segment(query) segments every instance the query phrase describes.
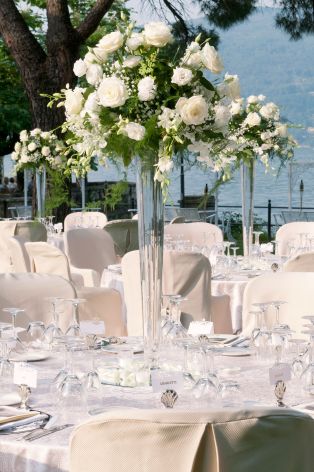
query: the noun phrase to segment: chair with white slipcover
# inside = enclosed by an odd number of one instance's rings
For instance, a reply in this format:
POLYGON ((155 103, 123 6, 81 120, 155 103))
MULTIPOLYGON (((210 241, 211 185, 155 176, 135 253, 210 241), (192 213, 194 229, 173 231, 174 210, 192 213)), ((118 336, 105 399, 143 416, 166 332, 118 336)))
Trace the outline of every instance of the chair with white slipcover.
POLYGON ((298 245, 300 238, 300 234, 307 234, 314 238, 314 222, 301 222, 300 221, 287 223, 280 227, 276 233, 276 254, 280 256, 290 256, 290 249, 289 247, 291 243, 298 245))
MULTIPOLYGON (((214 331, 217 333, 232 333, 230 306, 230 299, 228 295, 215 297, 211 295, 211 271, 210 264, 207 258, 201 254, 197 253, 187 253, 172 251, 164 251, 163 279, 163 293, 179 294, 188 299, 180 304, 181 314, 181 321, 186 328, 192 320, 212 319, 214 323, 214 331)), ((142 335, 143 330, 141 296, 141 281, 139 255, 139 251, 133 251, 126 254, 122 259, 122 272, 125 302, 127 307, 127 320, 128 334, 136 336, 142 335)))
POLYGON ((64 232, 68 231, 69 229, 82 228, 103 228, 107 221, 107 217, 104 213, 95 211, 86 211, 82 212, 76 212, 68 214, 65 218, 64 223, 64 232))
POLYGON ((191 241, 192 245, 196 245, 201 247, 205 245, 209 247, 223 242, 223 233, 219 227, 210 223, 202 222, 194 222, 190 223, 184 223, 170 224, 165 226, 165 236, 170 236, 174 239, 181 236, 185 240, 191 241))
POLYGON ((279 472, 293 471, 312 472, 314 460, 314 422, 311 417, 300 412, 283 408, 266 409, 257 407, 253 409, 237 410, 169 410, 114 410, 98 416, 78 426, 72 434, 70 446, 70 472, 85 472, 89 470, 96 472, 161 472, 264 472, 268 470, 279 472))
POLYGON ((138 235, 138 219, 121 219, 119 220, 114 220, 110 221, 104 226, 104 230, 111 235, 114 242, 116 254, 121 257, 125 254, 130 251, 136 250, 139 248, 138 235))
POLYGON ((287 261, 283 266, 283 271, 288 272, 314 272, 314 252, 307 252, 295 256, 287 261))
MULTIPOLYGON (((243 303, 242 324, 244 333, 249 335, 254 327, 254 318, 249 312, 256 309, 253 304, 258 303, 280 300, 287 302, 280 307, 280 322, 288 324, 292 330, 296 331, 298 336, 303 330, 303 325, 305 321, 302 316, 313 313, 314 299, 314 273, 306 272, 278 272, 264 274, 254 278, 247 285, 244 290, 243 303)), ((275 321, 275 309, 271 307, 267 310, 266 319, 266 326, 271 328, 275 321)))

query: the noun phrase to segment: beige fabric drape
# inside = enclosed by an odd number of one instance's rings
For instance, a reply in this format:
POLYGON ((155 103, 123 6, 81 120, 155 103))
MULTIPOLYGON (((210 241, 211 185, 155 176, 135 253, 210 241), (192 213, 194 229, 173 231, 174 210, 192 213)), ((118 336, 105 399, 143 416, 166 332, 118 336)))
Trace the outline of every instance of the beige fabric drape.
POLYGON ((290 251, 289 248, 289 242, 296 240, 298 244, 300 240, 299 233, 306 233, 312 235, 314 238, 314 222, 291 222, 281 226, 276 233, 276 239, 275 237, 277 243, 276 248, 276 253, 281 256, 289 256, 290 251))
MULTIPOLYGON (((182 311, 181 318, 183 324, 186 328, 192 320, 213 319, 215 332, 232 333, 230 306, 228 296, 222 297, 214 297, 219 299, 220 303, 213 304, 211 293, 211 271, 210 264, 207 258, 201 254, 184 252, 170 251, 164 251, 163 280, 163 294, 179 294, 188 299, 181 303, 180 307, 182 311)), ((141 283, 140 272, 139 255, 139 251, 133 251, 122 257, 122 270, 125 301, 127 308, 127 322, 129 335, 142 335, 142 329, 141 283)))
MULTIPOLYGON (((258 309, 253 305, 254 303, 267 302, 279 300, 288 302, 280 307, 280 321, 288 324, 292 330, 296 330, 296 337, 303 329, 304 320, 301 317, 313 313, 314 301, 314 273, 306 272, 279 272, 277 273, 265 274, 252 279, 247 285, 244 292, 243 305, 243 332, 249 335, 254 327, 254 316, 248 312, 258 309)), ((271 327, 275 321, 275 309, 271 306, 267 311, 266 322, 266 326, 271 327)))
POLYGON ((283 265, 283 271, 288 272, 314 272, 314 252, 307 252, 309 253, 300 254, 289 260, 283 265))
MULTIPOLYGON (((0 274, 0 321, 7 322, 11 321, 9 315, 1 310, 2 308, 15 306, 14 307, 25 309, 25 313, 18 314, 17 325, 27 328, 29 322, 38 320, 43 321, 46 325, 52 321, 51 306, 51 302, 47 299, 50 297, 60 297, 66 299, 76 298, 76 292, 72 284, 61 277, 54 275, 30 273, 9 273, 7 274, 0 274)), ((71 305, 66 304, 60 317, 60 323, 63 327, 67 327, 71 318, 71 305)))
POLYGON ((12 263, 12 268, 11 272, 15 272, 19 273, 26 272, 30 272, 31 270, 29 257, 25 247, 25 241, 22 237, 18 236, 14 236, 7 239, 7 244, 11 259, 12 263))
POLYGON ((114 248, 114 244, 111 236, 102 229, 94 228, 80 228, 68 230, 64 235, 65 239, 65 252, 68 257, 71 268, 86 268, 95 270, 99 275, 99 280, 104 269, 108 267, 108 265, 117 263, 117 259, 114 248))
POLYGON ((32 272, 58 275, 70 281, 71 277, 67 258, 63 252, 57 248, 47 243, 43 242, 26 242, 25 245, 26 250, 29 256, 31 268, 32 272))
POLYGON ((47 241, 47 233, 44 225, 36 221, 0 221, 0 272, 10 272, 14 271, 8 243, 8 240, 10 237, 17 236, 24 241, 47 241))
POLYGON ((138 221, 135 219, 122 219, 120 220, 116 220, 110 221, 105 225, 104 230, 111 235, 115 245, 115 250, 118 256, 122 257, 126 253, 130 251, 136 250, 139 248, 138 241, 138 221))
POLYGON ((79 226, 86 227, 96 227, 102 228, 107 222, 107 216, 101 212, 90 211, 86 212, 76 212, 68 214, 65 218, 64 223, 64 233, 70 229, 74 229, 79 226))
POLYGON ((314 438, 314 420, 308 416, 291 410, 275 408, 270 410, 259 408, 250 411, 246 410, 240 411, 229 410, 207 411, 126 410, 109 412, 78 426, 72 435, 70 447, 70 472, 85 472, 89 470, 96 472, 189 472, 262 472, 268 471, 284 472, 291 471, 313 472, 314 450, 312 446, 314 438))
POLYGON ((223 234, 221 230, 218 226, 209 223, 203 222, 194 222, 192 223, 182 223, 170 224, 165 226, 165 235, 169 235, 173 238, 182 237, 182 239, 190 241, 193 244, 200 246, 204 246, 206 240, 206 245, 210 247, 215 244, 223 243, 223 234))

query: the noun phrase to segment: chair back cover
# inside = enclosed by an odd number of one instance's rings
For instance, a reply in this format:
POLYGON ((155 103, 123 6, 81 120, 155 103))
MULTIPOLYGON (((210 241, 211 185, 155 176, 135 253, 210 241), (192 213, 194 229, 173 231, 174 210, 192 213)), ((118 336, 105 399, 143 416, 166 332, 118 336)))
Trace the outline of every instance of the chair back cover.
MULTIPOLYGON (((163 280, 163 294, 179 294, 188 299, 181 303, 181 320, 186 329, 192 320, 212 319, 214 323, 214 328, 219 325, 219 329, 215 332, 230 332, 231 322, 230 310, 224 310, 224 312, 212 312, 211 281, 211 271, 210 264, 207 258, 201 254, 197 253, 193 253, 172 251, 164 251, 163 280)), ((143 330, 141 296, 141 281, 139 255, 139 251, 133 251, 126 254, 122 259, 122 272, 124 292, 124 297, 127 308, 127 320, 128 334, 131 336, 142 336, 143 330)))
POLYGON ((47 243, 43 242, 28 242, 24 244, 30 260, 31 272, 41 273, 46 274, 52 274, 57 275, 63 277, 67 280, 71 281, 71 278, 68 261, 66 255, 59 249, 47 243))
POLYGON ((110 221, 105 225, 104 230, 110 234, 114 242, 116 254, 122 257, 125 254, 130 251, 136 250, 139 248, 138 235, 138 221, 135 219, 122 219, 118 220, 114 220, 110 221))
POLYGON ((73 267, 93 269, 101 275, 104 269, 109 265, 117 263, 117 259, 112 238, 106 231, 98 228, 79 228, 66 231, 64 235, 65 239, 65 251, 68 257, 70 263, 73 267))
MULTIPOLYGON (((275 273, 261 275, 251 280, 247 285, 244 291, 243 302, 243 316, 242 320, 243 328, 243 332, 249 335, 254 327, 254 316, 248 312, 259 309, 252 304, 256 303, 267 302, 280 300, 288 303, 280 306, 280 322, 287 323, 291 329, 296 331, 298 336, 304 328, 303 325, 305 321, 302 316, 313 313, 314 299, 314 273, 306 272, 279 272, 275 273)), ((271 307, 267 310, 266 321, 266 326, 270 329, 275 321, 275 309, 271 307)))
POLYGON ((206 241, 206 246, 212 246, 223 242, 223 233, 219 227, 210 223, 202 222, 193 222, 191 223, 182 223, 170 224, 165 226, 165 235, 169 235, 173 238, 180 237, 182 236, 184 240, 190 241, 193 245, 204 246, 206 241))
POLYGON ((314 252, 310 252, 306 253, 300 254, 288 260, 283 266, 283 270, 286 272, 314 272, 314 252))
POLYGON ((47 241, 47 232, 45 227, 42 223, 35 221, 18 221, 14 220, 12 221, 0 221, 0 272, 11 272, 14 270, 11 259, 10 254, 10 250, 8 246, 8 238, 15 236, 19 236, 21 240, 28 241, 47 241))
POLYGON ((107 221, 107 217, 104 213, 95 211, 87 211, 83 212, 74 212, 69 214, 65 217, 64 224, 64 230, 65 232, 71 229, 80 228, 78 227, 87 228, 103 228, 107 221))
POLYGON ((29 256, 26 249, 25 244, 25 239, 19 236, 12 236, 14 237, 8 238, 7 243, 10 254, 11 259, 13 268, 12 267, 12 272, 19 273, 27 272, 31 272, 31 268, 29 256))
MULTIPOLYGON (((66 299, 71 299, 77 296, 74 288, 71 283, 61 277, 54 275, 31 273, 12 273, 10 274, 0 274, 0 321, 5 322, 11 322, 9 314, 2 311, 2 308, 14 306, 25 310, 25 313, 19 313, 17 320, 17 325, 26 328, 30 321, 43 321, 47 326, 52 320, 52 310, 51 303, 47 297, 60 297, 66 299)), ((71 304, 67 303, 64 307, 60 317, 60 327, 68 326, 71 316, 71 304)))
POLYGON ((270 470, 278 472, 295 471, 309 472, 313 471, 314 451, 312 445, 314 438, 314 422, 311 417, 292 410, 279 408, 269 409, 257 408, 253 410, 196 411, 198 410, 169 411, 157 410, 117 410, 103 414, 78 426, 72 434, 70 446, 70 472, 85 472, 89 470, 96 472, 161 472, 263 472, 270 470))
POLYGON ((314 237, 314 222, 306 222, 292 222, 285 224, 279 228, 276 234, 276 254, 283 256, 289 256, 290 251, 289 247, 289 243, 295 239, 297 244, 300 239, 300 234, 303 233, 311 235, 311 237, 314 237))

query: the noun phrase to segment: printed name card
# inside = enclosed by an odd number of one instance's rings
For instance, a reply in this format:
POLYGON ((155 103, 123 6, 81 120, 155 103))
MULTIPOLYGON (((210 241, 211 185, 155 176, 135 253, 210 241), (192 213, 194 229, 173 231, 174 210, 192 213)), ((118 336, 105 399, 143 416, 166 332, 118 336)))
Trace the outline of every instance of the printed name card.
POLYGON ((278 381, 283 381, 285 382, 290 380, 291 378, 291 368, 289 364, 282 363, 274 366, 269 369, 269 375, 270 383, 271 385, 275 385, 278 381))
POLYGON ((202 320, 204 321, 192 321, 189 326, 188 330, 188 334, 189 334, 193 336, 208 335, 206 336, 210 335, 213 327, 213 322, 202 320))
POLYGON ((37 386, 37 381, 38 373, 36 369, 32 367, 25 363, 19 362, 15 362, 14 365, 13 383, 17 385, 21 385, 23 384, 27 385, 32 388, 36 388, 37 386))
POLYGON ((92 320, 81 320, 80 323, 81 332, 85 335, 103 335, 105 332, 105 325, 104 321, 92 320))
POLYGON ((174 390, 177 392, 183 391, 184 385, 183 372, 161 372, 157 370, 151 373, 152 388, 154 393, 158 393, 163 392, 167 390, 174 390))

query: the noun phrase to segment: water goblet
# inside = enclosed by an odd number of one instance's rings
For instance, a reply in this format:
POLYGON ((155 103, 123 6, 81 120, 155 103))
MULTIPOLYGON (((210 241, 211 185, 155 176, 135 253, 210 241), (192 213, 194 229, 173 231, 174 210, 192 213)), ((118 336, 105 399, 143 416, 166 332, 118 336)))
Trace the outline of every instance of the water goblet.
POLYGON ((16 352, 21 353, 25 352, 25 346, 24 344, 19 337, 17 333, 16 322, 16 318, 19 313, 22 313, 26 311, 23 309, 12 307, 8 307, 10 308, 5 308, 1 309, 5 312, 7 312, 11 315, 12 329, 12 335, 15 340, 15 348, 14 348, 16 352))
POLYGON ((224 380, 219 383, 219 391, 222 402, 224 406, 229 407, 237 407, 241 405, 242 401, 240 383, 234 380, 224 380))
POLYGON ((307 342, 303 339, 295 338, 291 338, 293 339, 289 339, 289 343, 296 346, 297 350, 296 355, 293 360, 292 363, 292 372, 295 378, 300 378, 304 369, 304 363, 302 359, 302 353, 301 348, 303 345, 303 349, 306 343, 307 342))
POLYGON ((308 350, 308 365, 303 371, 300 377, 303 383, 303 386, 306 391, 312 395, 314 394, 314 328, 309 329, 305 331, 301 331, 303 332, 301 333, 308 334, 310 339, 310 344, 308 350))
POLYGON ((262 315, 261 319, 262 327, 265 328, 269 328, 268 323, 267 316, 268 308, 273 305, 271 304, 274 302, 270 301, 272 302, 257 302, 253 303, 253 307, 254 306, 261 310, 262 315))
POLYGON ((66 300, 72 303, 73 309, 73 316, 71 325, 67 328, 66 335, 71 336, 80 336, 82 335, 79 322, 79 312, 78 308, 80 304, 86 302, 86 300, 85 299, 75 298, 76 299, 72 299, 66 300))
POLYGON ((202 355, 202 371, 201 376, 192 388, 192 392, 195 398, 206 403, 208 402, 211 403, 217 401, 219 382, 217 376, 214 371, 214 353, 213 348, 209 346, 207 342, 200 341, 200 347, 202 355))
POLYGON ((63 336, 63 333, 59 326, 60 304, 65 301, 64 300, 63 298, 59 297, 48 297, 46 300, 50 301, 52 306, 52 315, 53 319, 52 323, 49 324, 45 331, 44 335, 44 339, 51 345, 54 341, 57 337, 57 339, 63 336))
MULTIPOLYGON (((2 383, 5 384, 11 379, 13 372, 13 368, 12 364, 9 359, 10 351, 15 345, 15 339, 11 336, 7 334, 11 331, 11 326, 6 326, 2 325, 4 326, 0 326, 0 374, 2 383)), ((5 388, 3 384, 1 391, 5 388)))
POLYGON ((263 233, 262 231, 253 231, 254 239, 254 244, 258 246, 260 245, 260 235, 264 234, 263 233))
POLYGON ((29 323, 27 330, 27 336, 28 346, 34 349, 38 348, 37 349, 42 347, 42 343, 44 338, 45 328, 45 326, 43 322, 39 321, 33 321, 29 323))
POLYGON ((187 331, 182 324, 180 319, 181 315, 180 304, 187 299, 179 295, 172 295, 169 300, 170 302, 171 318, 173 321, 173 325, 170 331, 168 332, 167 337, 173 340, 175 339, 186 338, 188 335, 187 331))
POLYGON ((275 325, 274 323, 273 329, 283 330, 284 329, 289 330, 290 328, 287 324, 283 323, 280 323, 280 307, 288 302, 280 300, 276 300, 272 302, 272 306, 275 308, 276 318, 275 325))

